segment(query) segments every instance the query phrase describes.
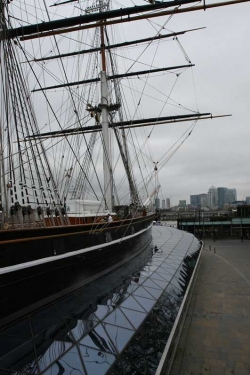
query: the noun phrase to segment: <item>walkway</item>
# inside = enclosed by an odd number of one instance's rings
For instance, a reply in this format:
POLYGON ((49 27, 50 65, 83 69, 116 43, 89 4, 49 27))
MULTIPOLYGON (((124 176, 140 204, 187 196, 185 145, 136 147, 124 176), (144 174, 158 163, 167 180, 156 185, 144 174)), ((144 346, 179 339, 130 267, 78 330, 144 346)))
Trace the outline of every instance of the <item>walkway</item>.
POLYGON ((205 249, 209 249, 209 245, 216 248, 216 254, 203 250, 201 266, 185 323, 177 351, 175 361, 170 375, 245 375, 250 374, 250 240, 242 243, 238 240, 218 240, 217 242, 205 241, 205 249))

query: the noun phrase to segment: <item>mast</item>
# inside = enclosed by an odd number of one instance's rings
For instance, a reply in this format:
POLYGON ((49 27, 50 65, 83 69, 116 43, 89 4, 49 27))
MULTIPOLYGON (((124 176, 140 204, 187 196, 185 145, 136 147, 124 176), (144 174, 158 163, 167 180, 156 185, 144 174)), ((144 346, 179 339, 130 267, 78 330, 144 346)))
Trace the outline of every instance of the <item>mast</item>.
MULTIPOLYGON (((2 116, 0 116, 0 204, 1 218, 0 216, 1 222, 1 229, 5 228, 4 227, 4 224, 8 217, 9 206, 8 201, 7 192, 6 188, 7 186, 5 174, 4 156, 3 143, 3 133, 2 135, 3 129, 4 129, 2 116)), ((5 18, 5 2, 1 0, 0 5, 0 30, 4 33, 6 29, 5 18)), ((0 40, 0 53, 2 56, 2 44, 0 40)))
MULTIPOLYGON (((100 72, 101 86, 101 119, 103 142, 103 160, 104 182, 105 208, 111 212, 112 212, 113 202, 113 178, 112 173, 111 150, 111 144, 108 114, 109 116, 108 108, 109 104, 108 95, 108 90, 106 68, 105 46, 104 33, 104 26, 102 25, 100 26, 101 42, 102 71, 100 72)), ((101 11, 103 4, 102 0, 99 1, 101 11)))

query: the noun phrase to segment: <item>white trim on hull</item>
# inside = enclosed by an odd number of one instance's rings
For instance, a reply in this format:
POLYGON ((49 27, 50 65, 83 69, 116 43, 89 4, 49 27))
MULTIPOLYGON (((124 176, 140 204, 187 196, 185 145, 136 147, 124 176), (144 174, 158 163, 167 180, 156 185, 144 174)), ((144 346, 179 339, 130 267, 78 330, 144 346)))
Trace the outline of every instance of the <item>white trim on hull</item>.
POLYGON ((94 246, 84 249, 74 251, 64 254, 60 255, 56 255, 52 257, 42 258, 41 259, 29 262, 21 263, 17 265, 1 268, 0 269, 0 275, 16 271, 27 268, 32 267, 46 263, 66 258, 85 253, 95 250, 101 250, 111 245, 118 244, 122 242, 135 237, 150 229, 151 228, 153 224, 150 224, 148 227, 134 234, 121 238, 121 239, 108 242, 101 245, 94 246))

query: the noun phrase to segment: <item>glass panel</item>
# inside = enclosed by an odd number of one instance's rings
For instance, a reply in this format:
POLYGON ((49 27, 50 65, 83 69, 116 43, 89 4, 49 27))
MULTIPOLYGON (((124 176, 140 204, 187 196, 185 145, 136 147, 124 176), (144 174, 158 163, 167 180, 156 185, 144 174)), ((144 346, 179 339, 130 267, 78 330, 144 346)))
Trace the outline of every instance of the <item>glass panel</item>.
POLYGON ((97 288, 95 286, 91 285, 87 285, 74 293, 76 296, 84 302, 87 300, 89 300, 93 299, 93 296, 96 296, 99 292, 97 288))
POLYGON ((121 307, 123 307, 138 311, 145 312, 145 311, 139 303, 131 296, 127 298, 120 306, 121 307))
POLYGON ((143 283, 144 288, 156 299, 158 299, 161 294, 162 294, 162 290, 149 287, 144 286, 144 285, 143 283))
POLYGON ((155 304, 155 300, 146 298, 142 298, 142 297, 135 296, 135 298, 143 307, 148 313, 154 305, 155 304))
POLYGON ((152 279, 154 282, 156 284, 163 289, 165 289, 169 282, 167 281, 163 281, 155 279, 152 279))
POLYGON ((36 313, 30 316, 30 320, 33 332, 34 336, 35 335, 43 331, 62 319, 62 318, 58 311, 54 305, 51 305, 46 308, 40 310, 36 313))
POLYGON ((27 317, 26 319, 22 319, 22 320, 12 325, 5 328, 0 331, 0 336, 22 336, 31 338, 32 334, 31 333, 30 325, 27 317))
POLYGON ((142 312, 132 310, 124 308, 121 308, 122 312, 125 314, 128 319, 136 329, 138 328, 147 315, 144 311, 144 313, 142 312))
POLYGON ((34 346, 32 340, 21 344, 15 337, 11 337, 12 342, 11 344, 6 341, 4 349, 1 344, 1 353, 5 352, 6 355, 0 359, 0 367, 12 371, 20 371, 25 368, 27 362, 29 363, 31 368, 34 373, 37 373, 36 356, 35 357, 34 346), (25 360, 26 357, 27 361, 26 363, 25 360))
POLYGON ((152 280, 150 279, 148 279, 142 284, 145 288, 145 286, 149 286, 148 287, 162 290, 162 288, 152 280))
POLYGON ((137 287, 138 289, 138 283, 132 282, 131 283, 128 287, 127 290, 128 294, 132 293, 137 287))
POLYGON ((42 340, 39 345, 37 342, 38 358, 38 366, 41 372, 42 372, 47 368, 57 361, 60 356, 61 356, 72 347, 72 344, 66 342, 42 340))
POLYGON ((99 321, 93 312, 92 316, 88 316, 90 317, 88 318, 92 320, 83 320, 79 319, 76 321, 76 325, 73 327, 72 328, 72 320, 71 320, 67 323, 71 325, 68 326, 71 328, 71 335, 73 336, 74 340, 78 341, 79 340, 84 336, 99 323, 99 321))
POLYGON ((116 309, 115 311, 110 314, 106 319, 105 317, 104 323, 108 323, 122 327, 126 328, 133 329, 133 328, 129 322, 121 311, 120 309, 116 309))
POLYGON ((114 353, 115 349, 110 339, 101 324, 100 324, 94 328, 91 332, 80 341, 80 344, 84 346, 88 346, 102 351, 114 353))
POLYGON ((95 310, 95 314, 100 320, 102 319, 106 316, 111 312, 113 311, 113 308, 110 306, 98 305, 97 308, 96 312, 95 310))
POLYGON ((140 287, 134 291, 133 296, 138 296, 151 299, 153 299, 155 298, 151 295, 153 294, 148 293, 142 286, 140 287))
POLYGON ((28 342, 30 342, 28 338, 22 337, 7 336, 1 335, 0 338, 0 358, 4 356, 8 353, 16 349, 16 350, 24 344, 28 342))
POLYGON ((111 325, 105 324, 105 329, 110 337, 112 341, 116 347, 118 352, 121 352, 124 348, 125 346, 131 338, 133 336, 134 332, 133 330, 129 330, 124 328, 118 327, 111 325))
MULTIPOLYGON (((85 375, 86 373, 83 368, 82 360, 80 358, 80 354, 76 347, 74 347, 56 362, 57 368, 57 375, 61 373, 64 375, 73 375, 71 374, 85 375)), ((56 375, 56 373, 53 373, 53 375, 56 375)))
MULTIPOLYGON (((87 347, 81 346, 80 348, 80 352, 83 358, 85 367, 88 375, 104 375, 115 361, 116 357, 110 353, 99 351, 101 350, 96 350, 87 347)), ((58 373, 56 374, 52 374, 54 375, 58 375, 58 373)), ((71 375, 74 375, 74 373, 71 373, 71 375)))
POLYGON ((162 275, 157 272, 154 272, 151 277, 153 279, 162 281, 166 281, 166 278, 162 276, 162 275))
POLYGON ((169 273, 167 273, 169 272, 161 268, 160 267, 157 271, 157 275, 158 274, 164 277, 164 279, 167 279, 165 280, 170 281, 173 277, 173 275, 169 273))

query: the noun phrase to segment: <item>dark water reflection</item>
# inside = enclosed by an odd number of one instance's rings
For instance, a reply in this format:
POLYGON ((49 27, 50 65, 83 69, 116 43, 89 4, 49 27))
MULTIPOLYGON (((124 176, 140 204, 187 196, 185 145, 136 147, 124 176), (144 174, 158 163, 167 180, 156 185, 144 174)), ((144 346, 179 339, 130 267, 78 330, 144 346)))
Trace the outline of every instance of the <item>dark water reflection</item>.
POLYGON ((4 328, 0 331, 0 374, 28 374, 69 375, 140 374, 154 374, 157 367, 179 309, 199 253, 200 244, 192 235, 172 228, 162 227, 153 227, 153 244, 139 256, 121 268, 62 298, 54 301, 45 307, 26 316, 14 324, 4 328))

